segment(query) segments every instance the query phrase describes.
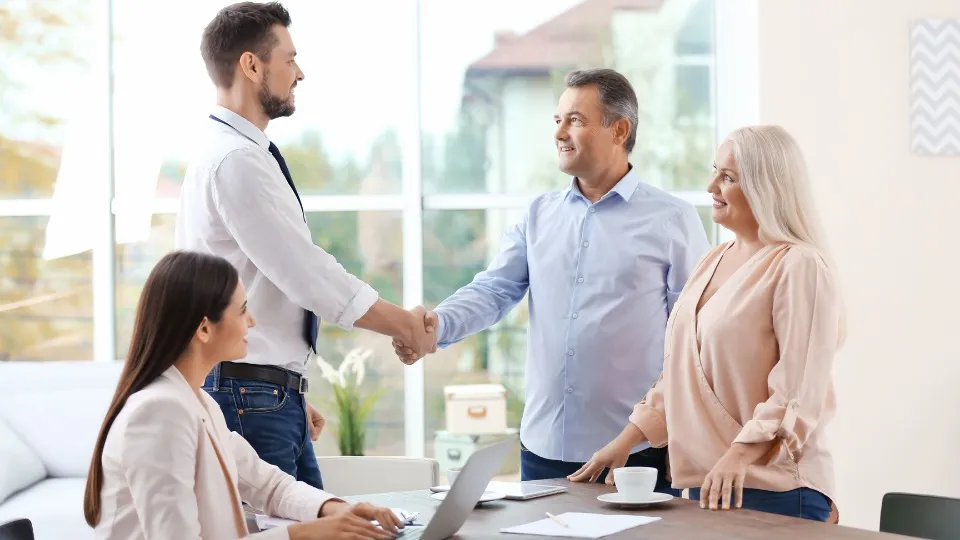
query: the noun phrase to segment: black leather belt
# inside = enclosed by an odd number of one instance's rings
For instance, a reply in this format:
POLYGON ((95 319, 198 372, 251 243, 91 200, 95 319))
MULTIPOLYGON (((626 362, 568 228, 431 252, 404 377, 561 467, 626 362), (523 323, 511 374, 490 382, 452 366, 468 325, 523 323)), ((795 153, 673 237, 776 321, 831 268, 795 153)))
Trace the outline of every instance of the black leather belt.
POLYGON ((227 378, 257 380, 271 383, 295 390, 302 395, 309 390, 308 378, 294 372, 279 367, 235 362, 223 362, 219 365, 221 378, 227 378))

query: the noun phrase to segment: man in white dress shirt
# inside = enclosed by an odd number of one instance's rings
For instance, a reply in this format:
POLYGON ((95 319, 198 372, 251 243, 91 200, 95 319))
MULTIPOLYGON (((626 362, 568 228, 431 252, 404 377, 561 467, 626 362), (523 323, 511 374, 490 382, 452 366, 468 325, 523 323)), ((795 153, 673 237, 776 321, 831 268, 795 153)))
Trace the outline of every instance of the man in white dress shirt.
POLYGON ((242 434, 262 458, 308 484, 323 489, 311 441, 318 437, 324 419, 305 401, 307 363, 316 346, 319 317, 346 329, 357 327, 418 344, 421 354, 435 350, 432 328, 425 328, 423 308, 407 311, 381 299, 374 289, 349 273, 332 256, 313 244, 296 188, 280 152, 264 133, 270 120, 294 113, 294 89, 304 76, 295 59, 296 52, 288 28, 291 22, 289 14, 279 3, 242 2, 222 9, 204 30, 200 49, 208 72, 217 89, 217 105, 210 116, 206 135, 185 173, 176 228, 176 248, 216 254, 234 263, 248 292, 248 303, 259 324, 249 332, 249 354, 243 361, 220 363, 206 379, 204 389, 219 403, 231 430, 242 434))

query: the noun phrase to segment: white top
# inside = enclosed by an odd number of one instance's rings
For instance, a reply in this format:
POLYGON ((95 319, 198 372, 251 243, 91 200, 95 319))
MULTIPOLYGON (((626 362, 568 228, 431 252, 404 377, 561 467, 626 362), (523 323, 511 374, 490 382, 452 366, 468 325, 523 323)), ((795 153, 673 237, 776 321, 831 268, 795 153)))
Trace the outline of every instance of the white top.
POLYGON ((102 460, 104 482, 101 492, 102 511, 95 535, 100 540, 176 539, 181 540, 252 538, 278 540, 290 538, 286 527, 248 534, 240 506, 241 499, 271 515, 302 521, 315 519, 322 505, 334 496, 303 483, 260 459, 243 437, 227 428, 223 415, 215 401, 204 392, 192 389, 176 367, 171 367, 164 374, 128 399, 111 427, 105 443, 102 460))
POLYGON ((222 107, 216 107, 213 114, 229 126, 210 119, 207 133, 187 168, 181 192, 175 237, 175 248, 205 252, 224 257, 236 267, 247 290, 248 305, 258 324, 248 333, 249 349, 244 362, 279 366, 304 374, 310 350, 303 336, 304 309, 309 309, 325 320, 348 330, 380 298, 375 290, 348 272, 328 253, 314 245, 296 197, 284 177, 277 161, 269 151, 269 142, 265 134, 248 120, 222 107))

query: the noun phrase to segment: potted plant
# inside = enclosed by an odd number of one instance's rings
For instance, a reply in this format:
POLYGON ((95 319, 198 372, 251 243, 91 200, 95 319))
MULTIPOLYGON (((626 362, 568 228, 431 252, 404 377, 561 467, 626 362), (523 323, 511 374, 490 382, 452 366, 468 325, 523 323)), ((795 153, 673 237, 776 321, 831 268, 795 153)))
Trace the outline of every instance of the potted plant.
POLYGON ((366 436, 366 422, 375 405, 384 392, 384 388, 373 388, 368 391, 362 389, 365 376, 365 362, 374 354, 370 349, 354 348, 347 353, 336 370, 320 356, 315 357, 322 376, 332 386, 334 399, 328 401, 330 405, 337 413, 336 426, 329 427, 336 437, 341 455, 348 456, 363 456, 366 436))

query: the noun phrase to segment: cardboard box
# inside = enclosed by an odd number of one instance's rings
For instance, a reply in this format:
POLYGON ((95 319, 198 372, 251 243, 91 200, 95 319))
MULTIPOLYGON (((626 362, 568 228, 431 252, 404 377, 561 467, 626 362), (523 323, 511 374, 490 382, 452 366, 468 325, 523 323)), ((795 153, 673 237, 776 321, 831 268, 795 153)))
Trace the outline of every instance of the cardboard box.
POLYGON ((455 434, 469 434, 473 435, 490 434, 502 434, 507 431, 506 412, 506 390, 502 384, 480 384, 478 385, 461 385, 444 387, 446 424, 446 431, 455 434))
MULTIPOLYGON (((473 453, 477 450, 507 439, 517 439, 518 430, 514 429, 501 434, 473 435, 455 434, 445 431, 436 431, 434 446, 434 454, 439 466, 439 474, 446 479, 447 470, 454 467, 462 467, 473 453)), ((511 475, 519 472, 520 465, 519 460, 520 453, 519 440, 517 440, 515 451, 511 452, 496 475, 511 475)))

